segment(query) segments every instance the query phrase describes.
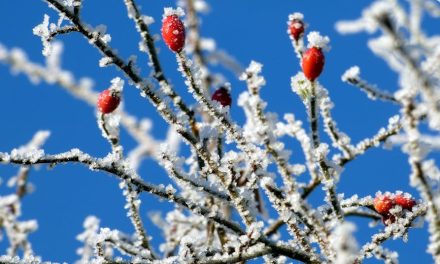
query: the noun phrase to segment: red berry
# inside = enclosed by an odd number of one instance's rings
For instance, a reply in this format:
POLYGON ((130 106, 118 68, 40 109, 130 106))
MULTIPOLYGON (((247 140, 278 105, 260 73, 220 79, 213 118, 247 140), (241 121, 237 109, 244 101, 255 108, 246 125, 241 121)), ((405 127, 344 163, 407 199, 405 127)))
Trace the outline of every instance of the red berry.
POLYGON ((215 91, 212 95, 211 99, 220 103, 223 107, 228 106, 230 106, 232 102, 232 100, 228 90, 226 88, 222 87, 221 87, 215 91))
POLYGON ((389 210, 395 205, 393 199, 386 195, 380 195, 376 197, 373 202, 374 208, 379 214, 385 215, 389 214, 389 210))
POLYGON ((396 221, 396 217, 394 215, 390 214, 387 214, 382 216, 382 221, 385 226, 387 226, 395 222, 396 221))
POLYGON ((321 49, 317 47, 312 47, 305 52, 302 59, 302 67, 304 74, 309 81, 314 81, 321 73, 323 69, 325 62, 325 57, 321 49))
POLYGON ((105 114, 113 112, 118 106, 120 102, 120 97, 118 93, 109 89, 107 89, 100 93, 100 94, 98 98, 97 105, 99 111, 105 114))
POLYGON ((294 40, 298 41, 302 36, 304 32, 304 24, 301 20, 295 19, 294 19, 289 22, 289 32, 291 36, 294 40))
POLYGON ((414 206, 416 205, 416 201, 413 199, 405 196, 401 194, 397 194, 394 198, 395 205, 396 204, 400 206, 404 209, 411 211, 414 206))
POLYGON ((179 52, 182 50, 185 43, 185 28, 182 22, 177 15, 169 15, 162 20, 162 26, 161 33, 162 31, 162 36, 165 42, 170 49, 175 52, 179 52))

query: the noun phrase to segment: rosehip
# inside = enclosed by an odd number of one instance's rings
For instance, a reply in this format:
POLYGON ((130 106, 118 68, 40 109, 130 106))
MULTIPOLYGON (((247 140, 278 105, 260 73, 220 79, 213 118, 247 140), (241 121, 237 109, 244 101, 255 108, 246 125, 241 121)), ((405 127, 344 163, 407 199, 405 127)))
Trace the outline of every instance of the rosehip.
POLYGON ((118 106, 120 102, 120 97, 118 93, 113 91, 109 89, 107 89, 100 93, 100 94, 98 98, 97 105, 99 111, 105 114, 113 112, 118 106))
POLYGON ((323 69, 325 62, 325 57, 321 49, 317 47, 312 47, 305 52, 302 59, 302 67, 305 77, 311 81, 314 81, 321 73, 323 69))
POLYGON ((226 88, 222 87, 221 87, 215 91, 212 95, 211 99, 220 103, 223 107, 228 106, 230 106, 232 102, 232 100, 228 90, 226 88))
POLYGON ((162 28, 161 30, 162 36, 166 44, 171 50, 175 52, 179 52, 182 50, 185 43, 185 28, 182 22, 177 15, 169 15, 162 20, 162 28))
POLYGON ((301 20, 295 19, 294 19, 289 22, 289 32, 292 37, 295 41, 298 41, 302 36, 304 32, 304 24, 301 20))
POLYGON ((378 214, 386 215, 389 214, 389 210, 395 205, 393 199, 386 195, 380 195, 376 197, 373 202, 374 208, 378 214))
POLYGON ((403 196, 405 195, 397 194, 394 198, 395 205, 396 204, 400 206, 404 209, 411 211, 414 206, 416 205, 416 201, 414 199, 403 196))

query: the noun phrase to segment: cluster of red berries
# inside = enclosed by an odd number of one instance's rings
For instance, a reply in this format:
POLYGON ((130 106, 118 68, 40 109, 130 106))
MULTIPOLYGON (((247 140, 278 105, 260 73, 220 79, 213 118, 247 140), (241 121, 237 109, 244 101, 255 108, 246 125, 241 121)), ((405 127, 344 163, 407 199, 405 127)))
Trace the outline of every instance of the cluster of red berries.
POLYGON ((391 212, 391 209, 395 208, 395 206, 400 206, 404 212, 404 210, 411 211, 416 204, 416 200, 414 200, 411 196, 402 194, 401 193, 395 194, 390 194, 388 193, 384 194, 380 194, 376 196, 373 202, 374 210, 382 216, 382 220, 385 225, 388 225, 394 223, 396 219, 399 215, 391 212))
MULTIPOLYGON (((323 70, 325 62, 325 57, 320 47, 313 46, 304 52, 302 56, 302 62, 301 64, 303 72, 305 76, 308 80, 313 81, 319 77, 323 70)), ((288 31, 291 37, 296 43, 303 37, 305 29, 303 21, 299 18, 295 18, 290 20, 288 26, 288 31)))
POLYGON ((102 91, 99 96, 98 98, 97 105, 98 108, 101 113, 106 114, 113 112, 118 106, 120 102, 120 96, 119 92, 117 92, 111 89, 107 89, 103 91, 102 91))

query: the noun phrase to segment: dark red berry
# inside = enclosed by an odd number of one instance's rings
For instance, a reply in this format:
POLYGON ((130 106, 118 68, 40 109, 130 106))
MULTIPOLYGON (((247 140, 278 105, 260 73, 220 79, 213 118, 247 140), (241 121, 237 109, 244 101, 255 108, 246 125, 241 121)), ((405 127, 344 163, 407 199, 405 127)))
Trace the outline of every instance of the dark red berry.
POLYGON ((389 213, 390 209, 395 205, 393 199, 386 195, 377 195, 373 202, 374 208, 375 209, 377 213, 384 215, 390 214, 389 213))
POLYGON ((175 52, 179 52, 183 49, 185 42, 185 28, 182 22, 177 15, 169 15, 162 20, 162 26, 161 33, 162 31, 162 36, 166 44, 171 50, 175 52))
POLYGON ((107 89, 100 93, 100 94, 98 98, 97 105, 99 111, 105 114, 113 112, 118 106, 120 102, 120 97, 118 93, 113 91, 109 89, 107 89))
POLYGON ((382 221, 385 226, 387 226, 394 223, 396 221, 396 217, 394 215, 390 214, 385 214, 387 215, 382 215, 382 221))
POLYGON ((223 87, 221 87, 215 91, 212 95, 211 99, 220 103, 223 107, 228 106, 230 106, 232 102, 232 99, 227 89, 223 87))
POLYGON ((405 196, 401 194, 397 194, 394 198, 395 205, 396 204, 400 206, 404 209, 411 211, 414 206, 416 205, 416 201, 413 199, 405 196))
POLYGON ((294 20, 289 21, 289 32, 292 38, 297 41, 301 38, 304 32, 304 24, 302 21, 297 19, 292 19, 294 20))
POLYGON ((302 59, 302 67, 305 77, 311 81, 314 81, 321 73, 323 69, 325 62, 325 57, 321 49, 317 47, 312 47, 305 52, 302 59))

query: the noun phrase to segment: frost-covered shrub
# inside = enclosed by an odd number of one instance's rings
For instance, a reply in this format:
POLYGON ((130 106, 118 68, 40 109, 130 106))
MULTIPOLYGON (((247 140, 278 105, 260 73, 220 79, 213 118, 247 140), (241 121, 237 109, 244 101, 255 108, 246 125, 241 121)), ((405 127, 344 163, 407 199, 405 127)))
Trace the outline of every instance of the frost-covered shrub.
POLYGON ((302 99, 309 118, 304 123, 289 112, 280 117, 266 110, 267 104, 259 94, 266 84, 261 63, 252 60, 243 71, 227 53, 217 51, 215 40, 202 38, 199 29, 198 14, 209 10, 208 4, 202 0, 178 0, 178 8, 164 8, 162 35, 166 44, 176 56, 176 64, 195 103, 191 105, 183 99, 167 78, 157 54, 155 40, 148 26, 161 19, 143 15, 134 0, 124 0, 128 14, 140 36, 139 50, 147 53, 153 74, 147 77, 141 75, 135 56, 125 60, 111 46, 111 36, 106 33, 106 26, 90 26, 81 16, 82 0, 45 0, 59 15, 56 23, 47 14, 32 32, 41 38, 46 64, 40 65, 29 60, 22 50, 0 46, 0 61, 16 72, 25 74, 34 82, 42 81, 56 85, 96 108, 98 126, 112 149, 106 157, 95 157, 78 149, 47 155, 42 146, 51 133, 39 130, 30 142, 9 152, 0 152, 0 163, 21 165, 18 174, 9 180, 8 185, 16 190, 13 194, 0 196, 0 225, 10 245, 0 263, 41 263, 41 258, 32 249, 27 236, 38 229, 37 220, 21 220, 21 200, 31 189, 28 179, 30 168, 43 164, 57 166, 67 163, 79 163, 94 171, 104 171, 119 179, 126 202, 125 208, 134 228, 134 235, 101 226, 98 218, 89 215, 84 222, 84 231, 76 237, 84 244, 78 251, 80 263, 236 263, 259 258, 267 263, 283 263, 295 260, 306 263, 361 263, 365 258, 375 257, 389 263, 398 263, 398 253, 383 247, 384 241, 397 238, 407 239, 409 229, 419 219, 427 222, 430 241, 427 248, 436 263, 440 263, 440 215, 438 187, 440 173, 435 161, 427 155, 440 149, 440 36, 428 36, 421 28, 422 13, 438 18, 440 12, 438 4, 431 0, 409 0, 409 8, 399 1, 375 0, 357 20, 337 22, 336 27, 340 33, 379 32, 368 43, 371 50, 383 59, 397 73, 400 85, 395 93, 386 92, 362 78, 360 66, 352 66, 342 76, 342 81, 357 87, 373 100, 379 99, 399 106, 400 113, 389 118, 389 122, 374 135, 356 143, 338 127, 331 113, 334 105, 324 84, 318 79, 326 67, 326 54, 329 50, 330 38, 316 31, 308 32, 304 15, 297 12, 287 15, 288 33, 301 70, 291 78, 291 89, 302 99), (415 200, 408 192, 377 192, 374 196, 345 198, 338 190, 338 183, 345 165, 385 142, 392 145, 401 145, 411 168, 410 183, 419 192, 420 200, 415 200), (71 73, 60 66, 61 44, 54 40, 73 32, 81 34, 102 56, 98 63, 100 67, 116 67, 120 74, 113 79, 110 88, 100 95, 87 79, 76 80, 71 73), (155 139, 149 132, 150 122, 137 120, 125 111, 122 95, 125 89, 136 89, 170 126, 166 140, 155 139), (177 208, 163 214, 150 213, 150 219, 163 231, 164 241, 158 248, 152 245, 148 230, 140 215, 141 205, 139 194, 144 192, 175 204, 177 208), (147 155, 164 168, 172 183, 154 185, 144 180, 138 173, 139 166, 147 155), (369 218, 373 222, 383 222, 382 228, 365 244, 359 243, 352 232, 361 227, 346 220, 347 215, 369 218), (232 71, 247 88, 237 99, 230 97, 231 84, 210 67, 217 62, 232 71), (305 159, 304 163, 293 163, 285 143, 292 138, 298 142, 305 159), (246 119, 242 126, 230 116, 231 100, 243 109, 246 119), (128 151, 121 144, 119 134, 123 128, 139 145, 128 151), (319 206, 312 205, 308 199, 309 194, 321 191, 325 194, 319 206), (188 156, 178 151, 181 141, 190 149, 188 156), (289 238, 281 239, 280 230, 287 230, 289 238), (320 131, 325 132, 331 141, 324 142, 320 131), (268 215, 266 208, 271 206, 276 214, 268 215))

